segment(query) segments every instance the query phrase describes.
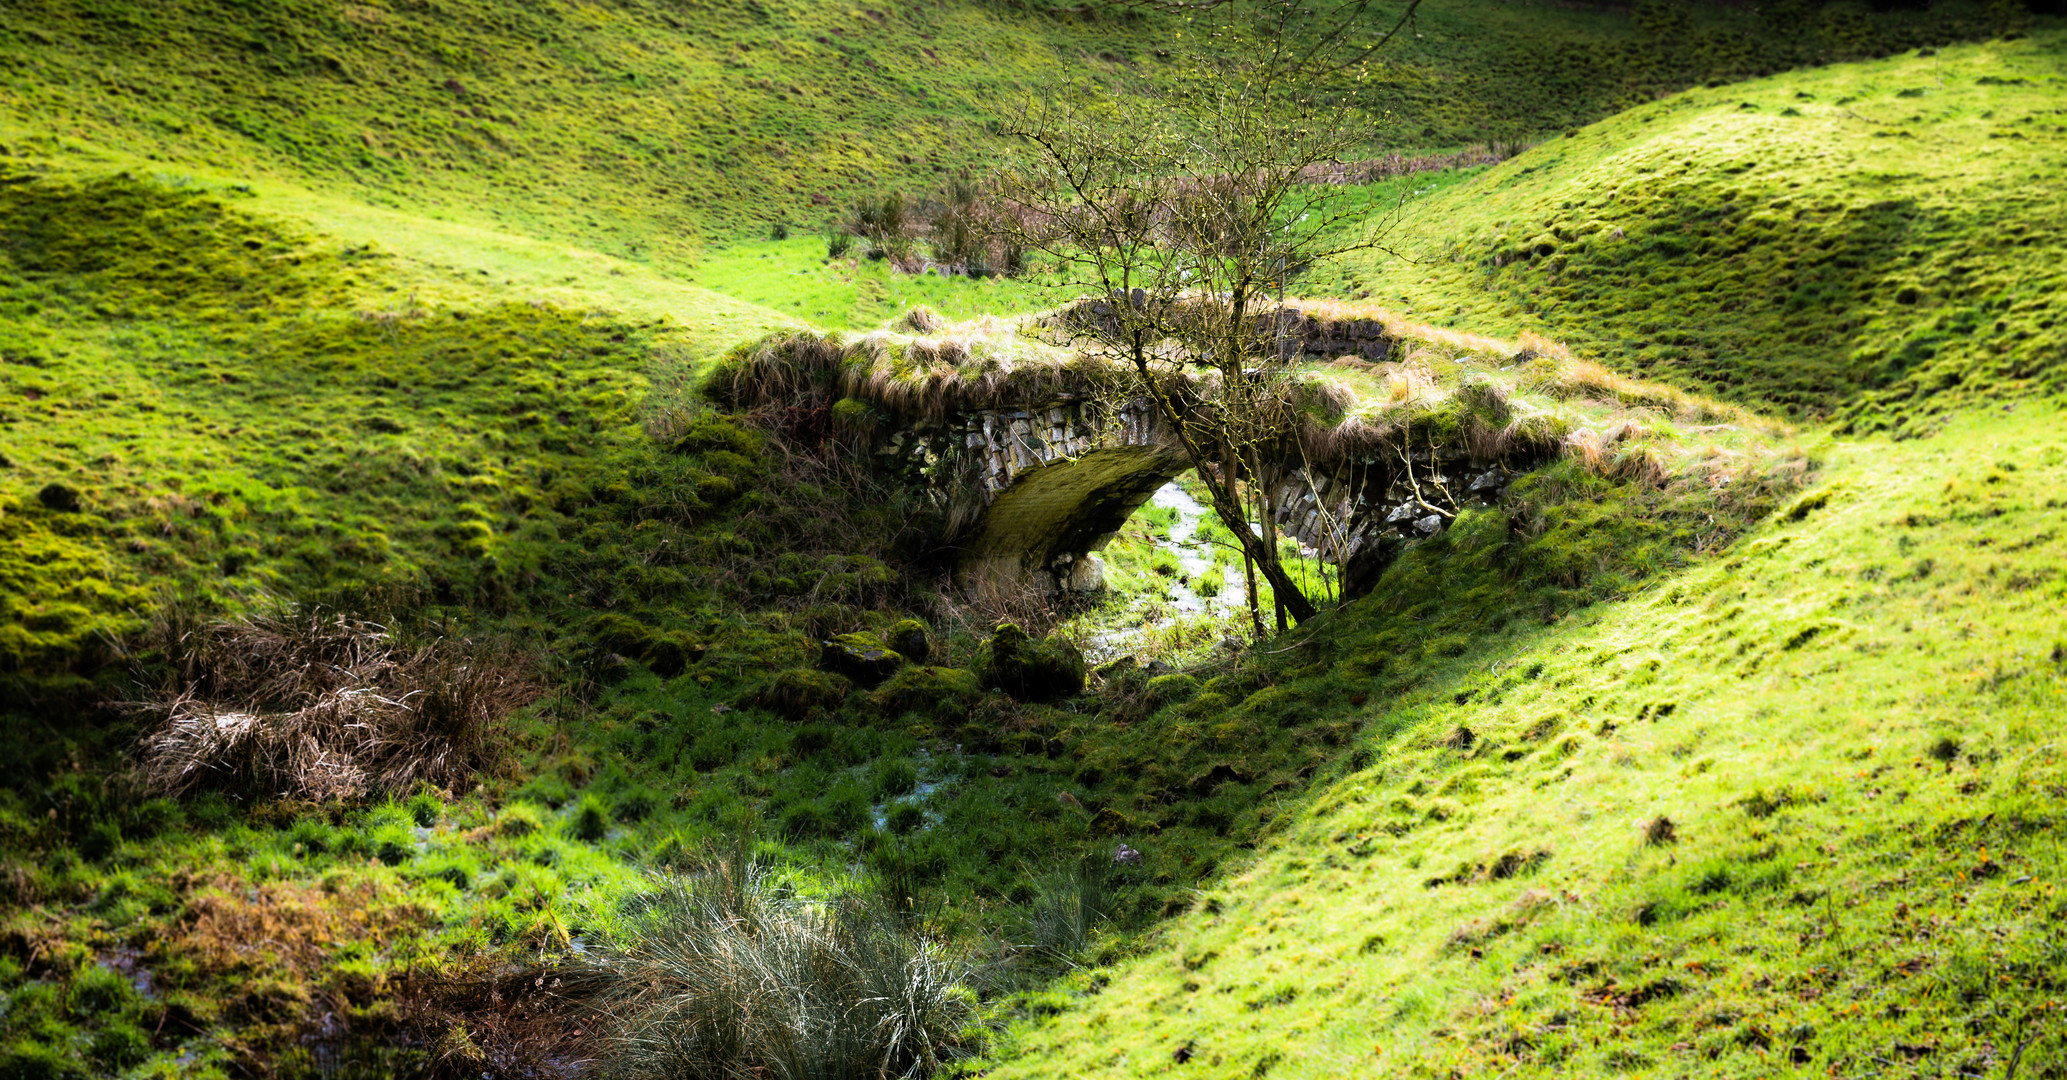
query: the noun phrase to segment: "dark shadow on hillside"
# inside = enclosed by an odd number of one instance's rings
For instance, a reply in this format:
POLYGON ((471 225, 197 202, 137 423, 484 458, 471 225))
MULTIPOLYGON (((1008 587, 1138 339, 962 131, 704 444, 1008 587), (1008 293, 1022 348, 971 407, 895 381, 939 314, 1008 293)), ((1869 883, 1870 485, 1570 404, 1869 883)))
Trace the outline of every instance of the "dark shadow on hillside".
POLYGON ((2044 321, 2015 314, 2043 299, 2044 281, 1996 270, 2038 244, 2048 217, 2067 227, 2059 208, 2008 200, 1953 213, 1905 198, 1854 205, 1815 205, 1806 197, 1754 198, 1720 185, 1679 188, 1643 201, 1637 212, 1617 214, 1617 207, 1569 211, 1532 236, 1516 235, 1482 255, 1483 287, 1549 324, 1549 331, 1616 367, 1758 408, 1779 409, 1800 418, 1846 417, 1865 430, 1899 424, 1915 399, 2058 388, 2064 377, 2060 359, 2045 349, 2044 321))

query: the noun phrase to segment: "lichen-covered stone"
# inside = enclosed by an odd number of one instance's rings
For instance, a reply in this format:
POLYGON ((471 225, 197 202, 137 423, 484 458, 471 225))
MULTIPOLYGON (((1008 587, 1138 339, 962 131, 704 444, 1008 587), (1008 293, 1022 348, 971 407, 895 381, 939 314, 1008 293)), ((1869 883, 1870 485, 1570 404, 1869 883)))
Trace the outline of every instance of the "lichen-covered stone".
POLYGON ((1081 652, 1067 639, 1053 634, 1036 641, 1015 624, 1005 623, 996 628, 992 638, 980 647, 975 671, 984 688, 1000 690, 1022 701, 1051 701, 1080 694, 1085 686, 1087 667, 1081 652))
POLYGON ((843 676, 864 687, 875 687, 908 663, 905 657, 870 634, 852 633, 821 642, 819 668, 843 676))
POLYGON ((953 724, 965 719, 982 696, 983 690, 975 674, 967 670, 941 667, 907 666, 895 674, 869 696, 872 707, 884 717, 894 718, 914 712, 940 724, 953 724))
POLYGON ((915 619, 904 619, 893 625, 885 638, 884 643, 891 649, 902 655, 912 664, 924 664, 930 656, 930 640, 928 628, 923 622, 915 619))
POLYGON ((765 709, 792 721, 802 721, 837 708, 850 689, 848 682, 844 677, 826 672, 806 669, 788 669, 771 677, 749 696, 747 704, 765 709))

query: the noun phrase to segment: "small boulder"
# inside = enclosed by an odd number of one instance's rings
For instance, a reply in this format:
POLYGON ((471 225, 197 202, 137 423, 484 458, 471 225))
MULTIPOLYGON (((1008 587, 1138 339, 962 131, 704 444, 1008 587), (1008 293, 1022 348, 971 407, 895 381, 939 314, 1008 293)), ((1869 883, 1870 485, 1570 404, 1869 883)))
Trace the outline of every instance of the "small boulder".
POLYGON ((769 710, 795 723, 838 707, 848 690, 846 680, 836 675, 805 669, 789 669, 776 674, 755 690, 748 699, 748 704, 769 710))
POLYGON ((889 648, 905 657, 911 664, 924 665, 930 655, 930 639, 927 625, 915 619, 904 619, 892 626, 884 641, 889 648))
POLYGON ((46 508, 53 511, 65 513, 76 513, 82 508, 78 491, 60 483, 49 483, 38 492, 38 501, 46 508))
POLYGON ((844 676, 860 686, 871 687, 879 685, 906 664, 906 658, 868 633, 844 634, 821 643, 819 668, 844 676))
POLYGON ((870 702, 880 715, 893 719, 913 712, 941 724, 957 723, 966 719, 983 694, 975 674, 965 670, 941 667, 907 666, 894 674, 871 694, 870 702))
POLYGON ((1103 807, 1096 812, 1089 823, 1089 830, 1092 836, 1114 836, 1136 832, 1138 827, 1129 817, 1109 807, 1103 807))
POLYGON ((1036 642, 1015 624, 1003 623, 996 628, 992 638, 980 647, 975 669, 978 678, 986 689, 997 689, 1021 701, 1052 701, 1083 693, 1088 668, 1081 652, 1065 638, 1052 634, 1036 642))

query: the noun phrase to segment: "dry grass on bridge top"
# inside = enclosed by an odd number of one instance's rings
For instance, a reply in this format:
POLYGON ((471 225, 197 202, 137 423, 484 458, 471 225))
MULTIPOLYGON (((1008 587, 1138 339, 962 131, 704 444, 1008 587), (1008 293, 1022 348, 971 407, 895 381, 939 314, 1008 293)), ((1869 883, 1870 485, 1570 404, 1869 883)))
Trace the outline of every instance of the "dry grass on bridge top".
MULTIPOLYGON (((1321 324, 1375 320, 1392 345, 1388 360, 1310 358, 1296 365, 1288 405, 1297 412, 1297 450, 1322 469, 1439 447, 1466 447, 1477 459, 1566 457, 1606 476, 1656 485, 1697 482, 1716 490, 1746 479, 1801 472, 1801 453, 1790 445, 1791 429, 1771 418, 1667 385, 1627 378, 1532 333, 1507 340, 1414 323, 1380 306, 1329 300, 1294 300, 1285 307, 1321 324)), ((882 431, 917 422, 940 424, 973 411, 1032 408, 1059 400, 1113 398, 1128 394, 1126 374, 1110 356, 1074 343, 1059 312, 951 323, 920 307, 886 328, 856 335, 787 329, 736 349, 711 371, 705 393, 721 406, 742 410, 828 408, 846 430, 882 431)))
POLYGON ((1717 489, 1750 477, 1799 472, 1801 453, 1791 445, 1792 429, 1771 418, 1668 385, 1629 378, 1571 353, 1564 345, 1529 333, 1507 340, 1416 323, 1378 305, 1324 300, 1292 303, 1307 318, 1328 323, 1368 319, 1382 324, 1392 344, 1391 357, 1377 364, 1351 357, 1303 366, 1298 376, 1301 448, 1309 461, 1328 463, 1461 444, 1480 460, 1512 455, 1566 457, 1601 474, 1659 485, 1695 480, 1717 489))

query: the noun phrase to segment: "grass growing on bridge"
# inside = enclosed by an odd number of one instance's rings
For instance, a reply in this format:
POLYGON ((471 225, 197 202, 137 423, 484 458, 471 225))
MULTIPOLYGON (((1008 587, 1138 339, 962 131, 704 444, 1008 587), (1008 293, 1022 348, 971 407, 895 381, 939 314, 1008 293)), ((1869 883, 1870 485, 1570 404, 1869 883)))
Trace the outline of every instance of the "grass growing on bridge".
MULTIPOLYGON (((1719 492, 1737 475, 1762 476, 1788 455, 1786 427, 1749 411, 1665 385, 1621 377, 1533 334, 1512 342, 1417 324, 1374 304, 1294 300, 1285 306, 1318 324, 1375 322, 1386 328, 1392 358, 1375 364, 1354 357, 1293 364, 1290 405, 1298 412, 1296 459, 1324 471, 1433 445, 1464 446, 1483 459, 1569 457, 1595 472, 1657 486, 1694 479, 1719 492)), ((735 409, 830 409, 835 423, 864 447, 911 423, 938 425, 981 411, 1041 408, 1059 400, 1095 400, 1115 409, 1126 400, 1126 373, 1107 354, 1078 348, 1055 312, 952 323, 928 309, 914 309, 894 329, 855 334, 784 330, 736 348, 711 369, 704 386, 713 399, 735 409)))

